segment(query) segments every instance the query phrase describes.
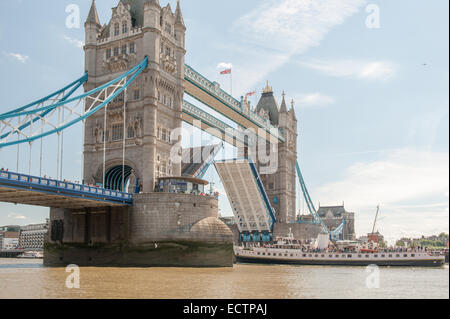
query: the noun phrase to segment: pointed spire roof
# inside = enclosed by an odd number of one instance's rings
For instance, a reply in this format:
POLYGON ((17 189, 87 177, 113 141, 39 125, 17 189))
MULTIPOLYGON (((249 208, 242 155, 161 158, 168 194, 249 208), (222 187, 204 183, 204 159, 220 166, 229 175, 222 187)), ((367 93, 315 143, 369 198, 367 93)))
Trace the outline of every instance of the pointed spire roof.
POLYGON ((280 108, 280 113, 287 113, 287 108, 285 98, 286 95, 284 91, 283 90, 282 98, 282 102, 280 108))
POLYGON ((175 23, 180 25, 185 26, 184 21, 181 10, 180 0, 177 0, 177 5, 175 13, 176 18, 175 23))
POLYGON ((151 3, 150 4, 159 8, 161 8, 161 7, 158 0, 151 0, 147 2, 151 3))
POLYGON ((261 97, 256 108, 257 113, 260 113, 262 109, 263 110, 269 114, 269 118, 272 125, 277 126, 278 126, 279 122, 279 107, 276 100, 274 96, 272 87, 270 87, 268 81, 267 82, 266 86, 263 90, 262 96, 261 97))
POLYGON ((292 98, 291 104, 291 108, 289 112, 293 118, 294 119, 296 120, 296 116, 294 108, 295 104, 294 100, 292 98))
POLYGON ((89 13, 87 18, 86 23, 93 23, 97 25, 101 26, 97 10, 95 2, 95 0, 93 0, 92 3, 89 13))

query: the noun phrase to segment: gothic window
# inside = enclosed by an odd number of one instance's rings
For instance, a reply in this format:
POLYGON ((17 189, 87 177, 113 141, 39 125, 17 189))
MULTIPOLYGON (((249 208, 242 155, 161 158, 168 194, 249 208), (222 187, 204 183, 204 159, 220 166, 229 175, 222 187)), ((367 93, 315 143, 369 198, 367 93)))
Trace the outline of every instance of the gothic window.
POLYGON ((122 140, 123 138, 123 124, 116 124, 112 125, 112 141, 122 140))
POLYGON ((114 50, 114 56, 118 56, 119 54, 119 47, 115 47, 114 50))
POLYGON ((161 102, 161 95, 159 91, 158 92, 158 101, 161 102))
POLYGON ((128 129, 127 137, 130 138, 134 138, 135 136, 135 131, 133 127, 131 126, 129 126, 128 129))
POLYGON ((131 54, 135 53, 135 43, 130 43, 129 53, 131 54))
POLYGON ((164 174, 166 174, 167 170, 165 161, 164 163, 163 161, 161 168, 161 172, 164 174))
POLYGON ((162 131, 162 134, 161 139, 164 141, 166 141, 167 132, 164 128, 162 131))
POLYGON ((124 100, 124 96, 123 92, 121 93, 116 97, 113 99, 113 103, 117 103, 125 101, 124 100))
POLYGON ((127 52, 127 45, 125 44, 126 45, 122 45, 121 52, 121 54, 125 55, 127 52))
POLYGON ((172 25, 171 27, 170 23, 166 22, 165 27, 165 31, 170 34, 172 33, 172 25))
POLYGON ((104 131, 102 137, 102 142, 106 142, 105 141, 107 142, 109 139, 109 131, 106 131, 106 134, 104 131))
POLYGON ((111 52, 112 54, 111 49, 112 48, 108 48, 107 50, 106 48, 106 57, 108 60, 111 56, 111 52))
POLYGON ((118 36, 120 32, 119 27, 119 23, 115 23, 114 26, 114 35, 117 36, 118 36))
POLYGON ((122 25, 122 33, 125 34, 128 32, 128 25, 126 21, 124 21, 122 25))
POLYGON ((171 140, 171 133, 172 132, 168 131, 167 138, 167 139, 170 144, 171 140))
POLYGON ((139 100, 140 98, 140 91, 141 90, 137 89, 135 90, 134 91, 134 100, 139 100))

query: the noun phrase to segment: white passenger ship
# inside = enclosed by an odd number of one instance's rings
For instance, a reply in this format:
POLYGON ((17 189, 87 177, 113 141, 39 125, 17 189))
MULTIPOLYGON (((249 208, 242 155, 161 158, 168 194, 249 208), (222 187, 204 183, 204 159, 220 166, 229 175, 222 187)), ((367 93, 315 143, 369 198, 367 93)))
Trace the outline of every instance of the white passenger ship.
POLYGON ((274 244, 261 247, 255 246, 246 247, 242 246, 235 246, 234 250, 237 262, 245 263, 293 264, 298 265, 334 265, 357 266, 377 265, 380 266, 431 266, 435 267, 442 266, 445 262, 445 257, 432 254, 426 251, 410 251, 406 252, 392 251, 381 251, 356 248, 356 252, 348 252, 336 251, 332 252, 325 250, 318 252, 312 250, 306 251, 299 242, 291 238, 281 238, 274 244))

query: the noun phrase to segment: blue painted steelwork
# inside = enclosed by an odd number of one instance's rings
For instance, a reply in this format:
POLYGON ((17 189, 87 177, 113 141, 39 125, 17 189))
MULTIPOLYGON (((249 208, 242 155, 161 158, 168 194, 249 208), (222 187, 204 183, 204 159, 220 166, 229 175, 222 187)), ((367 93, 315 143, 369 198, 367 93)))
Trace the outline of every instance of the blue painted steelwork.
MULTIPOLYGON (((88 75, 86 71, 85 75, 80 78, 62 89, 50 95, 35 102, 29 104, 25 106, 0 115, 3 116, 13 115, 20 112, 39 104, 44 103, 50 99, 64 92, 70 88, 72 89, 64 96, 60 100, 60 102, 66 101, 78 88, 86 82, 88 78, 88 75)), ((50 110, 45 111, 31 121, 19 127, 19 130, 23 130, 40 120, 46 116, 51 112, 51 108, 50 110)), ((7 133, 0 136, 0 140, 5 138, 12 134, 18 134, 19 131, 15 130, 14 132, 11 131, 7 133)))
POLYGON ((270 201, 264 188, 263 184, 261 180, 255 164, 250 162, 249 163, 250 167, 258 186, 258 188, 263 199, 266 207, 269 213, 270 230, 273 232, 273 228, 276 221, 275 212, 273 208, 270 203, 270 201))
MULTIPOLYGON (((263 118, 256 113, 251 111, 246 114, 241 103, 230 95, 221 89, 218 83, 212 82, 188 65, 185 65, 185 80, 192 84, 221 103, 264 130, 276 138, 285 143, 285 140, 283 132, 271 125, 270 121, 263 118), (274 135, 274 130, 278 133, 274 135)), ((186 93, 203 104, 204 102, 200 98, 187 92, 186 93)), ((222 115, 227 116, 227 115, 222 113, 222 115)))
POLYGON ((112 168, 106 173, 105 180, 105 188, 107 189, 121 191, 125 191, 124 187, 125 187, 127 183, 132 172, 132 168, 129 166, 125 165, 124 171, 122 166, 117 166, 112 168), (125 185, 122 185, 122 182, 124 178, 125 185))
POLYGON ((253 242, 257 242, 261 241, 261 235, 258 233, 253 233, 253 242))
POLYGON ((61 126, 47 132, 30 137, 21 140, 4 143, 0 143, 0 148, 24 143, 28 143, 59 132, 79 122, 84 120, 98 111, 110 103, 110 102, 124 91, 148 65, 148 58, 146 57, 142 62, 127 72, 117 78, 82 95, 44 107, 38 108, 31 111, 20 111, 4 115, 0 115, 0 120, 2 120, 49 111, 75 101, 85 98, 110 86, 115 84, 129 76, 130 76, 124 85, 108 98, 97 106, 86 112, 81 116, 61 126))
POLYGON ((313 203, 310 196, 303 178, 298 162, 297 161, 296 166, 297 174, 299 179, 303 194, 308 207, 309 212, 310 212, 314 219, 314 223, 299 220, 300 223, 311 224, 316 224, 320 225, 323 231, 329 234, 330 240, 334 241, 341 234, 346 223, 345 219, 337 228, 332 231, 328 229, 328 228, 321 218, 317 212, 313 203))
POLYGON ((330 239, 334 240, 338 240, 343 230, 345 225, 346 225, 346 220, 344 219, 342 223, 332 231, 330 231, 330 239))
POLYGON ((2 114, 0 115, 7 115, 20 112, 27 109, 44 102, 64 92, 70 88, 81 83, 82 84, 83 84, 87 81, 88 77, 88 73, 86 72, 83 76, 73 82, 65 87, 47 96, 29 104, 24 106, 2 114))
POLYGON ((265 242, 269 242, 272 241, 272 237, 271 234, 267 233, 263 233, 261 237, 261 241, 265 242))
POLYGON ((11 172, 0 171, 0 187, 3 187, 17 189, 23 189, 34 192, 75 198, 79 198, 91 200, 100 201, 107 203, 122 204, 128 206, 132 205, 133 201, 132 195, 127 193, 95 187, 50 179, 11 172))
POLYGON ((310 213, 313 217, 315 223, 321 225, 323 231, 327 232, 325 233, 330 233, 329 229, 328 228, 323 221, 317 212, 309 194, 300 169, 299 163, 297 161, 296 165, 296 169, 300 184, 303 193, 308 209, 310 213))
POLYGON ((219 152, 224 146, 224 144, 222 143, 220 144, 215 146, 213 151, 205 161, 203 165, 200 169, 199 171, 194 177, 202 179, 213 162, 215 157, 216 157, 219 152))
POLYGON ((241 235, 241 241, 246 242, 251 242, 251 235, 248 233, 244 233, 242 234, 241 235))

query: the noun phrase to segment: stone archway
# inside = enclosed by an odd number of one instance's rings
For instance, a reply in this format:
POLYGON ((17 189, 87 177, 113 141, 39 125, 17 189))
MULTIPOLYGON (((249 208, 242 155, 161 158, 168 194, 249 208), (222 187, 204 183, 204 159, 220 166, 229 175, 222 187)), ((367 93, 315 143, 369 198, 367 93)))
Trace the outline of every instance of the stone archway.
POLYGON ((126 165, 125 166, 119 165, 121 166, 114 166, 107 170, 105 176, 105 188, 107 189, 126 192, 134 192, 133 185, 130 185, 130 178, 133 172, 133 170, 130 166, 126 165))
POLYGON ((105 185, 103 185, 103 166, 99 167, 95 176, 96 185, 100 185, 106 189, 114 190, 119 191, 123 191, 129 193, 139 193, 142 180, 139 173, 135 168, 134 164, 126 160, 124 164, 120 161, 112 161, 106 164, 105 177, 105 185))

